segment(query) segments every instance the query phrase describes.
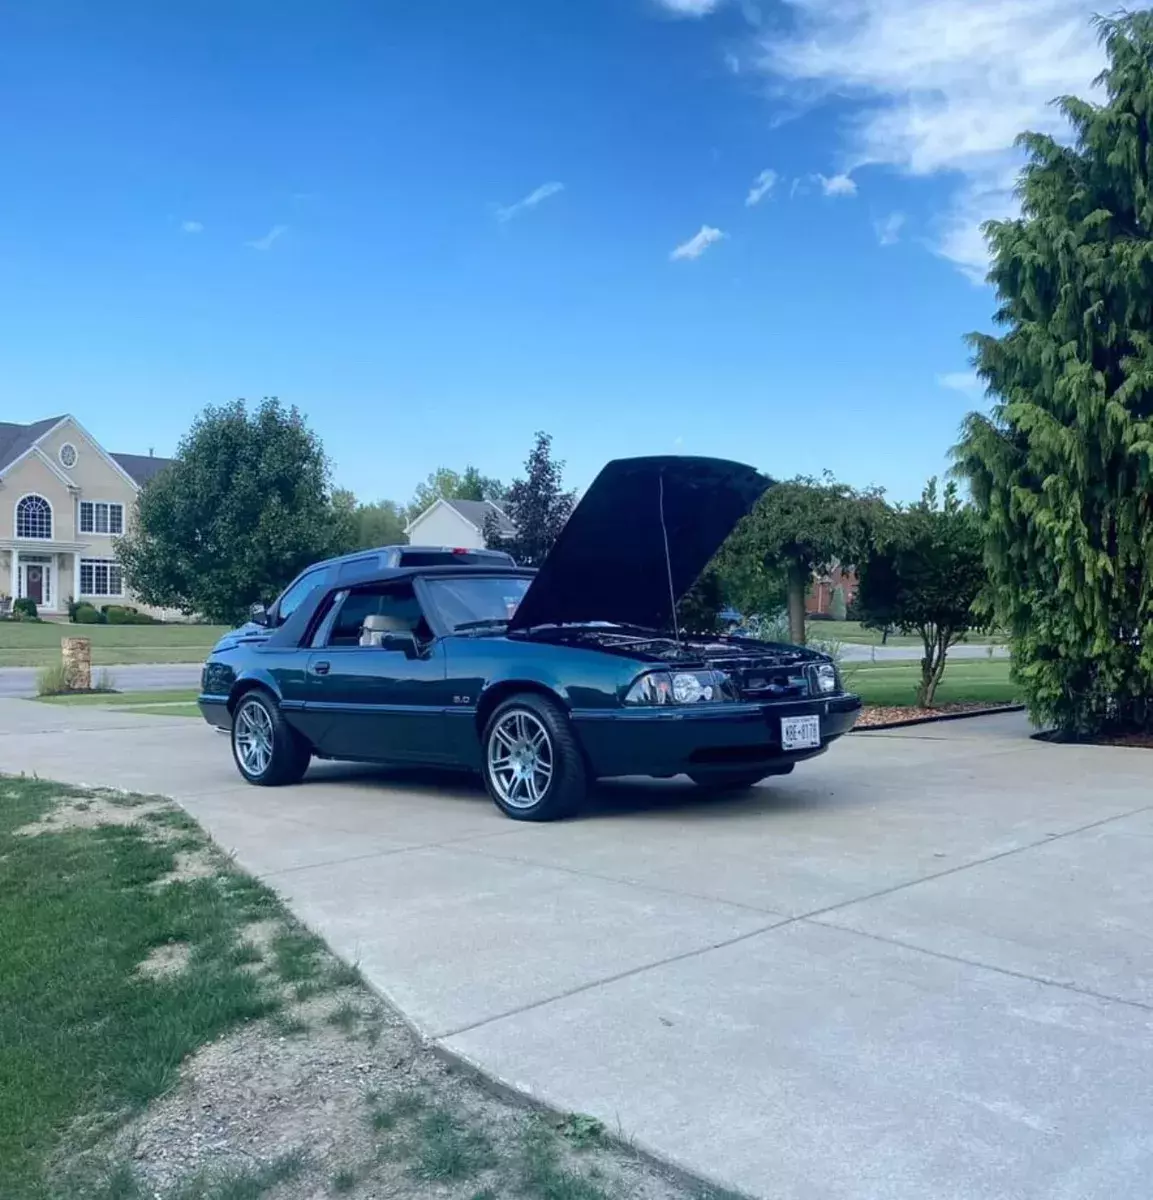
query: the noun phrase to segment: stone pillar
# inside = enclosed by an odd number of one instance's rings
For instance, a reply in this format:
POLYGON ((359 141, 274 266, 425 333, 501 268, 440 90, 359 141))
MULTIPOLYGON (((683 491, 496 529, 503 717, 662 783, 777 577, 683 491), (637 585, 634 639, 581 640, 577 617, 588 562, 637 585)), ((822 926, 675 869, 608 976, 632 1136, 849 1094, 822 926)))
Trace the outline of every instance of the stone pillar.
POLYGON ((91 641, 86 638, 68 637, 61 640, 62 655, 63 663, 68 675, 70 690, 89 691, 92 685, 91 670, 91 641))

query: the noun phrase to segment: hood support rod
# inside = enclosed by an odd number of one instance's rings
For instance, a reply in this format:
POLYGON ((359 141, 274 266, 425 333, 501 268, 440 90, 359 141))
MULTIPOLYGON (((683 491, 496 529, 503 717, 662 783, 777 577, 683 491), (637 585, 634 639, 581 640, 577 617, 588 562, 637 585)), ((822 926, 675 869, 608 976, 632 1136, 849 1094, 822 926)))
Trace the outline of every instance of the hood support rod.
POLYGON ((662 470, 659 476, 659 511, 663 540, 670 599, 670 607, 674 640, 679 650, 681 645, 674 584, 673 579, 671 559, 664 507, 664 474, 662 470))

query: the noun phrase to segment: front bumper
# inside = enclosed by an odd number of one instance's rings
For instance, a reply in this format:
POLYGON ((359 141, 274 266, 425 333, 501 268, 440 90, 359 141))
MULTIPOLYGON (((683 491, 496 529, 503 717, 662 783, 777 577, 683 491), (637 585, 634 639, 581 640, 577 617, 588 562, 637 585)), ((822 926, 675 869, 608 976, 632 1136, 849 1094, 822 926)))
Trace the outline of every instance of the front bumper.
POLYGON ((852 728, 863 704, 857 695, 842 694, 825 698, 762 703, 734 703, 654 708, 575 710, 570 714, 594 776, 646 775, 668 777, 677 774, 764 766, 766 775, 787 768, 793 763, 821 754, 829 744, 852 728), (816 714, 820 719, 821 746, 785 753, 780 742, 781 717, 816 714))

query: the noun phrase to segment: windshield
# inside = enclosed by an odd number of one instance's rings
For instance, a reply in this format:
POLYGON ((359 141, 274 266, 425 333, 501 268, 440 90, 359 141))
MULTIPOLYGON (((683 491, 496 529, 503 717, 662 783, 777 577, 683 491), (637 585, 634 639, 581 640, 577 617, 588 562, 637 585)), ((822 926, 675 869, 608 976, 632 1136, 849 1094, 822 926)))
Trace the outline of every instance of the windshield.
POLYGON ((443 623, 455 631, 464 629, 507 624, 515 612, 527 589, 531 580, 523 577, 461 577, 426 579, 426 585, 432 606, 443 623))

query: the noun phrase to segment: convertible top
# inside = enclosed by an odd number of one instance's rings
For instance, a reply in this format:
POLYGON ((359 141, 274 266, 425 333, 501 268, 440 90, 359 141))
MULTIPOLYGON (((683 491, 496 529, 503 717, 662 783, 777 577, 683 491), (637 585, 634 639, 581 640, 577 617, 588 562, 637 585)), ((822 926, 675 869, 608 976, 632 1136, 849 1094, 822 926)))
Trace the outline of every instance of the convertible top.
POLYGON ((270 635, 262 636, 258 639, 270 647, 289 648, 298 647, 304 635, 309 628, 318 607, 331 593, 348 588, 409 578, 479 577, 494 576, 534 578, 536 569, 501 565, 498 561, 488 565, 438 565, 384 568, 363 562, 349 562, 338 571, 336 579, 313 588, 289 618, 270 635))

